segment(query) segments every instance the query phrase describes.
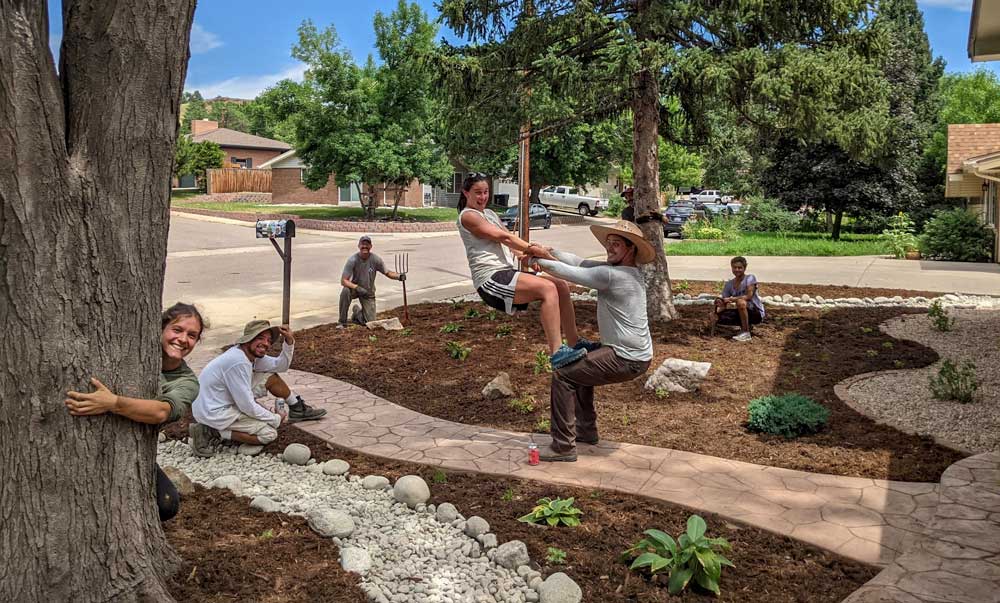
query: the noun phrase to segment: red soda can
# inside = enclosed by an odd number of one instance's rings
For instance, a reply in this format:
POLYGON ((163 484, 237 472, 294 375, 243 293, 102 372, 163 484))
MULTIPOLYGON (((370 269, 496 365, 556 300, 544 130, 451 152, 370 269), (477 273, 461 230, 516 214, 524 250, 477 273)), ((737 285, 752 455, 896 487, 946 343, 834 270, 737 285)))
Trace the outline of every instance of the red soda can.
POLYGON ((537 445, 532 443, 533 444, 529 444, 528 451, 529 455, 528 460, 529 465, 538 465, 540 462, 540 457, 538 447, 537 445))

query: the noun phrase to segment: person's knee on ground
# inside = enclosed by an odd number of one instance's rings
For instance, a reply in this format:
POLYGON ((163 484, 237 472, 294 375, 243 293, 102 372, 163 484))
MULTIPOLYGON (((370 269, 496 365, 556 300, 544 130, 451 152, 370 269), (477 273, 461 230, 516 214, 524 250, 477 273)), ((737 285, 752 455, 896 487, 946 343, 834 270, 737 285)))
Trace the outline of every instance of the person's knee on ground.
POLYGON ((277 439, 277 430, 269 426, 265 429, 262 429, 258 434, 252 434, 236 431, 221 431, 222 439, 244 444, 259 446, 264 446, 272 442, 277 439))

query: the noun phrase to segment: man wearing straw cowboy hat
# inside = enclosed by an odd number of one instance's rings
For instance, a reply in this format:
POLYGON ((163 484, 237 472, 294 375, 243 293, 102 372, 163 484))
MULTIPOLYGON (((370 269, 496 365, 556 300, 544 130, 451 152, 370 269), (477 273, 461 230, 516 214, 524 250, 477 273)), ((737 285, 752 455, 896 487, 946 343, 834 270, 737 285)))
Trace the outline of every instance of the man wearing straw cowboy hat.
POLYGON ((285 370, 291 361, 294 336, 287 326, 271 326, 267 320, 253 320, 246 324, 242 335, 231 348, 208 363, 199 375, 200 391, 192 406, 192 414, 195 421, 189 428, 192 449, 198 456, 213 456, 211 441, 221 439, 256 446, 266 445, 277 438, 277 428, 288 419, 288 412, 313 415, 308 418, 320 418, 326 411, 308 408, 300 397, 289 401, 289 409, 278 414, 257 403, 254 391, 253 375, 275 373, 285 370), (272 344, 280 335, 284 338, 281 357, 273 357, 266 355, 272 344))
POLYGON ((654 248, 643 236, 642 231, 633 223, 622 220, 610 226, 593 225, 590 230, 606 249, 606 261, 584 260, 572 254, 541 247, 532 247, 528 253, 534 256, 532 263, 541 269, 564 280, 597 290, 597 317, 601 340, 600 347, 590 352, 581 360, 554 372, 551 384, 551 445, 539 452, 542 461, 573 461, 577 459, 576 442, 596 444, 599 440, 594 399, 594 386, 630 381, 646 371, 653 356, 653 347, 647 319, 645 283, 638 265, 652 262, 655 256, 654 248))

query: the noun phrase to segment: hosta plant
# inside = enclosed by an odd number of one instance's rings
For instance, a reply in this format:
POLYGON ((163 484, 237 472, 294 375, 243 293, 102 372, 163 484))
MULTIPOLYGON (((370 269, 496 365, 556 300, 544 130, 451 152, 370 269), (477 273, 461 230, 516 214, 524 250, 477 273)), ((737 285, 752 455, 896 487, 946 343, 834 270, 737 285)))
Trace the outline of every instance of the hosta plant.
POLYGON ((723 538, 707 538, 705 534, 707 527, 704 519, 694 514, 687 521, 687 529, 676 541, 667 533, 652 528, 643 532, 646 536, 625 552, 626 557, 633 560, 629 569, 638 570, 646 569, 653 575, 665 572, 668 576, 668 589, 671 594, 679 594, 692 582, 719 596, 720 592, 719 585, 723 566, 735 567, 720 551, 729 550, 731 545, 723 538))
POLYGON ((521 522, 538 524, 543 523, 553 527, 561 524, 572 527, 580 525, 579 517, 583 512, 574 506, 575 498, 560 499, 562 498, 550 499, 546 497, 538 500, 536 505, 531 512, 519 518, 521 522))
POLYGON ((456 342, 447 342, 445 348, 450 357, 457 360, 463 361, 468 357, 471 352, 471 348, 464 346, 460 343, 456 342))

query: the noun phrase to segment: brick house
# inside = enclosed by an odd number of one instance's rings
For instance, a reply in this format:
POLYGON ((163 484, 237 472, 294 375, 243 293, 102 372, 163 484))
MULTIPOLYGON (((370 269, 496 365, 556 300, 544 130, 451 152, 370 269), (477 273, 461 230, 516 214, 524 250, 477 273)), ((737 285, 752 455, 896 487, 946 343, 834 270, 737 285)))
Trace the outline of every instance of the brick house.
POLYGON ((239 167, 247 169, 255 168, 291 149, 291 145, 280 141, 257 136, 225 128, 220 128, 217 122, 205 119, 191 121, 191 141, 196 142, 210 141, 217 143, 225 153, 224 167, 239 167))
MULTIPOLYGON (((316 191, 308 190, 303 181, 303 173, 307 166, 299 159, 294 148, 259 165, 263 169, 270 169, 272 173, 272 203, 310 203, 335 205, 360 202, 360 192, 354 183, 338 184, 332 174, 329 178, 327 185, 316 191)), ((400 207, 423 207, 426 199, 430 201, 430 187, 425 186, 414 180, 406 189, 400 202, 400 207)), ((383 185, 375 186, 364 186, 365 194, 374 194, 378 206, 390 206, 394 204, 397 187, 383 185)))
MULTIPOLYGON (((1000 222, 1000 156, 1000 124, 950 124, 948 128, 948 140, 945 197, 963 199, 967 208, 981 217, 996 233, 1000 222)), ((1000 237, 995 237, 993 259, 1000 262, 1000 237)))

